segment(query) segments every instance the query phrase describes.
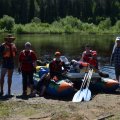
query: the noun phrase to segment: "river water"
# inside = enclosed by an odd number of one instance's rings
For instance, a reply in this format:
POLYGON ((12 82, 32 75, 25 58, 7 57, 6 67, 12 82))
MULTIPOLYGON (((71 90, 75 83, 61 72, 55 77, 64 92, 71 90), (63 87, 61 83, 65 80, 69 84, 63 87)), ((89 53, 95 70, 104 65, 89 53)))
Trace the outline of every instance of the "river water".
MULTIPOLYGON (((17 47, 18 51, 18 53, 15 59, 15 68, 13 76, 12 91, 12 93, 17 95, 22 93, 22 84, 21 80, 22 80, 21 74, 18 74, 17 70, 18 62, 18 56, 20 51, 24 49, 24 45, 27 41, 31 42, 32 46, 32 48, 36 53, 38 59, 43 59, 45 55, 46 56, 50 56, 52 59, 54 56, 54 52, 57 50, 61 51, 62 55, 66 56, 69 60, 74 59, 79 60, 86 44, 89 44, 93 50, 96 50, 98 54, 98 58, 100 69, 105 72, 108 73, 111 78, 115 78, 114 69, 114 67, 111 67, 109 64, 111 54, 115 39, 117 35, 81 35, 78 33, 74 33, 76 34, 58 34, 60 35, 52 34, 41 34, 23 35, 15 35, 16 39, 15 41, 14 41, 17 47)), ((5 34, 0 34, 0 43, 4 42, 4 40, 5 34)), ((5 84, 4 88, 5 94, 7 91, 7 76, 5 79, 5 84)))

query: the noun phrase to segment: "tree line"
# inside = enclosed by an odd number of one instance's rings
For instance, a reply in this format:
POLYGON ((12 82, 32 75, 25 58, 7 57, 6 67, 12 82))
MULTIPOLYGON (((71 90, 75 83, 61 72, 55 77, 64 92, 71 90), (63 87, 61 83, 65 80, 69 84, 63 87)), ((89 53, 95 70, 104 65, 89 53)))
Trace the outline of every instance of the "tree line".
POLYGON ((23 24, 31 22, 31 20, 35 17, 39 18, 41 21, 42 22, 46 22, 51 23, 54 21, 67 16, 71 16, 76 17, 82 21, 85 22, 97 24, 102 20, 105 20, 106 18, 110 18, 113 25, 117 22, 116 21, 120 18, 120 0, 0 0, 0 18, 4 17, 2 16, 4 15, 8 15, 14 18, 16 23, 21 23, 23 24))

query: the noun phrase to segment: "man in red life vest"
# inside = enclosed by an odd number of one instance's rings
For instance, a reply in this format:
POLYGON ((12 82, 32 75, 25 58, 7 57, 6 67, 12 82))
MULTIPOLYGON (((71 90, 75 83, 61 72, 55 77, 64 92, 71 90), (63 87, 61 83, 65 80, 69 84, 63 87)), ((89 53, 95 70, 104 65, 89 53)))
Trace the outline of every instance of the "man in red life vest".
POLYGON ((31 44, 30 42, 26 42, 25 45, 25 50, 22 50, 20 53, 19 57, 19 61, 20 65, 19 65, 20 67, 18 68, 20 68, 22 72, 22 76, 23 90, 23 95, 26 96, 27 94, 27 88, 29 82, 31 90, 31 95, 32 95, 34 83, 33 80, 33 74, 35 71, 36 66, 36 62, 37 58, 35 53, 32 49, 31 51, 31 44))
POLYGON ((90 50, 90 46, 86 45, 85 50, 82 55, 81 61, 82 60, 84 62, 86 62, 90 64, 90 65, 96 69, 98 69, 98 65, 97 56, 97 52, 95 51, 90 50))
POLYGON ((98 72, 101 77, 109 77, 109 75, 105 73, 101 73, 103 72, 99 71, 98 66, 97 56, 97 52, 95 51, 90 50, 90 46, 88 45, 86 45, 85 50, 82 55, 81 61, 82 60, 84 62, 85 62, 89 63, 90 67, 91 67, 97 72, 98 72))
POLYGON ((5 75, 8 71, 8 96, 12 95, 11 94, 11 90, 12 78, 14 66, 14 58, 16 55, 17 50, 15 44, 12 42, 15 40, 15 36, 14 38, 11 34, 8 34, 7 37, 4 38, 5 42, 1 44, 3 45, 0 46, 1 61, 2 67, 1 72, 1 76, 0 83, 1 91, 0 95, 2 95, 5 93, 3 92, 4 80, 5 75))
POLYGON ((60 79, 62 78, 60 77, 64 76, 62 75, 66 73, 66 69, 65 64, 63 61, 62 62, 60 58, 61 54, 58 50, 56 53, 55 51, 55 57, 52 62, 51 62, 49 66, 50 70, 50 77, 53 78, 53 77, 57 79, 57 78, 60 79))

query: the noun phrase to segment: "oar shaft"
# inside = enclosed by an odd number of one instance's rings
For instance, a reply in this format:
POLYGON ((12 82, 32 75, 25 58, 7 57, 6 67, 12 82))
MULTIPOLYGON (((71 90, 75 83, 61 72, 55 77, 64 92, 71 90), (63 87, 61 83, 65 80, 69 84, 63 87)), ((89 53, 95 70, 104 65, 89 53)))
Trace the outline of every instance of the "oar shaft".
POLYGON ((81 86, 81 90, 83 88, 86 82, 88 77, 88 73, 85 73, 85 75, 81 86))
POLYGON ((92 72, 91 74, 92 71, 93 73, 93 68, 91 72, 91 70, 87 71, 89 72, 85 74, 82 84, 80 90, 82 90, 85 86, 86 84, 86 88, 89 84, 89 81, 87 80, 91 79, 92 72))
POLYGON ((93 69, 91 69, 89 73, 88 79, 87 83, 86 88, 88 88, 90 83, 91 77, 92 77, 93 69))
POLYGON ((89 75, 86 87, 84 90, 84 98, 83 96, 84 100, 85 101, 89 101, 91 98, 91 91, 88 89, 90 84, 91 76, 92 78, 93 69, 91 69, 89 73, 89 75))

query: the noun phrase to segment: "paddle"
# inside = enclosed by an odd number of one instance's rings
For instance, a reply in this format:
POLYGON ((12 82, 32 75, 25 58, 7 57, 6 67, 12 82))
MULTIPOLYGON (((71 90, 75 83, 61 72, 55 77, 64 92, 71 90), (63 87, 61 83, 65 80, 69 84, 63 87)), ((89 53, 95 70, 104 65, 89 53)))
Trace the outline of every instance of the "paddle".
POLYGON ((87 74, 86 72, 81 86, 80 90, 76 92, 72 100, 72 102, 79 102, 83 100, 83 99, 87 97, 85 97, 87 89, 85 90, 85 94, 84 92, 84 88, 86 81, 87 83, 88 77, 90 77, 91 74, 89 73, 92 71, 89 70, 87 74))
POLYGON ((89 66, 96 71, 99 75, 101 77, 103 77, 108 78, 109 76, 109 74, 101 72, 100 70, 96 68, 92 65, 89 66))
POLYGON ((88 79, 86 87, 83 91, 84 95, 83 100, 85 101, 89 101, 91 98, 91 91, 89 89, 90 81, 92 76, 93 70, 94 69, 91 69, 88 79))
MULTIPOLYGON (((95 66, 94 66, 90 64, 89 63, 90 68, 94 69, 98 74, 102 77, 108 78, 109 76, 109 75, 100 71, 99 69, 95 68, 95 66)), ((86 67, 84 66, 88 66, 88 63, 87 62, 79 61, 80 65, 86 67)))

